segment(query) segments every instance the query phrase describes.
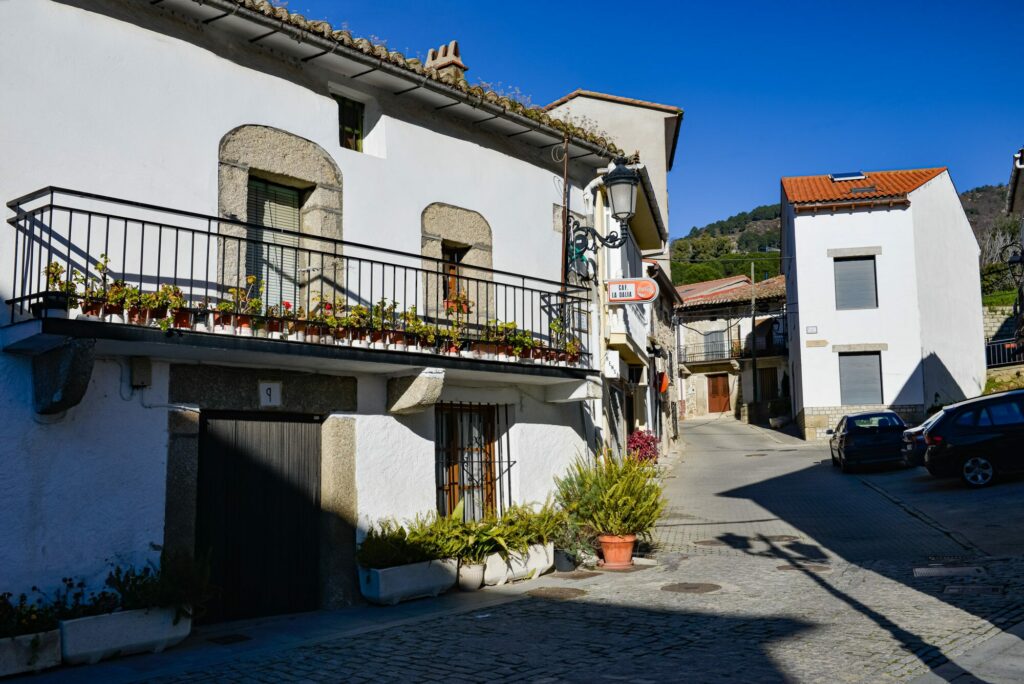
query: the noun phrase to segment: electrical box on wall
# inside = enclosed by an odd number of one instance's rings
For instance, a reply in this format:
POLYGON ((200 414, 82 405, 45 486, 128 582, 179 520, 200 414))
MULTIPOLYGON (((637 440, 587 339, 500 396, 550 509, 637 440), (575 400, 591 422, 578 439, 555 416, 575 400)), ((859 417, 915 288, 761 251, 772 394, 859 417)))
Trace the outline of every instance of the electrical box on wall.
POLYGON ((130 362, 130 375, 131 387, 134 389, 146 388, 152 386, 152 367, 150 359, 145 357, 131 357, 130 362))

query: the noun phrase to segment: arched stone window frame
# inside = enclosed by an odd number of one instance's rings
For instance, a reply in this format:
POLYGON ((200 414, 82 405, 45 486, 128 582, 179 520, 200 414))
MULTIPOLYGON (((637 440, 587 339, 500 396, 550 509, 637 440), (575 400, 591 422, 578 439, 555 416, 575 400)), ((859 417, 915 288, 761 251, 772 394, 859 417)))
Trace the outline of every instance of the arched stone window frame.
POLYGON ((460 263, 467 293, 476 308, 470 316, 470 321, 480 325, 486 324, 487 318, 497 318, 495 304, 500 286, 493 283, 493 233, 488 221, 477 211, 441 202, 435 202, 426 206, 421 215, 421 254, 424 258, 422 267, 426 273, 424 287, 425 306, 423 314, 440 319, 445 319, 443 296, 440 292, 445 275, 444 266, 440 261, 443 257, 443 248, 448 245, 466 250, 460 263))
MULTIPOLYGON (((341 256, 341 246, 332 242, 343 239, 343 181, 340 169, 331 155, 317 143, 280 129, 258 124, 245 124, 232 129, 220 139, 218 154, 218 211, 221 216, 247 221, 248 188, 250 176, 301 189, 300 232, 311 237, 299 239, 300 249, 328 252, 341 256)), ((332 262, 335 267, 306 271, 310 264, 300 252, 299 272, 309 274, 300 283, 300 300, 309 300, 312 293, 332 299, 343 282, 341 258, 332 262)), ((245 244, 230 240, 224 242, 218 268, 219 281, 226 287, 236 286, 245 278, 236 265, 246 263, 245 244)), ((220 234, 245 238, 246 228, 233 224, 221 224, 220 234)), ((331 267, 331 260, 324 261, 314 267, 331 267)))

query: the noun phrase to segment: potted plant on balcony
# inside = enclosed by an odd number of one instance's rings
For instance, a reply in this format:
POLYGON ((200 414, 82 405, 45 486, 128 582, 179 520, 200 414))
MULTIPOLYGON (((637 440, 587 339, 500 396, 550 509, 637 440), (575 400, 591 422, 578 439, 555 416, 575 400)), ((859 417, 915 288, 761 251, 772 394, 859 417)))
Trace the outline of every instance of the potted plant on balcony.
POLYGON ((106 272, 108 260, 105 254, 101 254, 95 266, 96 274, 87 275, 80 271, 75 271, 74 278, 77 283, 83 289, 79 301, 81 312, 78 317, 90 320, 100 320, 103 305, 105 301, 106 291, 106 272))
POLYGON ((283 323, 282 316, 282 305, 276 304, 265 307, 264 315, 266 319, 266 325, 267 335, 269 339, 280 340, 282 336, 283 323))
POLYGON ((454 292, 450 292, 445 298, 444 303, 445 313, 450 316, 457 314, 460 315, 466 315, 472 312, 472 304, 466 291, 460 288, 454 292))
POLYGON ((482 339, 473 343, 475 349, 491 358, 495 358, 499 360, 507 360, 513 353, 510 338, 517 333, 517 325, 514 321, 502 322, 496 319, 490 319, 484 328, 482 339))
POLYGON ((368 329, 370 322, 370 311, 365 305, 354 305, 349 308, 345 320, 345 327, 347 331, 351 345, 355 347, 367 347, 369 343, 368 338, 368 329))
POLYGON ((582 350, 582 346, 580 342, 576 337, 570 336, 567 340, 565 346, 565 351, 568 363, 576 366, 580 361, 582 350))
POLYGON ((102 313, 103 320, 107 322, 121 324, 125 323, 125 299, 128 289, 126 282, 120 278, 111 282, 107 288, 102 313))
POLYGON ((416 306, 414 305, 401 313, 400 318, 402 329, 401 337, 404 342, 405 350, 421 352, 423 346, 429 346, 434 344, 434 331, 433 327, 425 323, 418 315, 416 306))
POLYGON ((264 290, 263 282, 253 275, 247 275, 246 280, 246 286, 242 288, 233 288, 228 290, 232 294, 235 306, 235 319, 238 330, 237 334, 241 336, 253 336, 253 316, 259 316, 263 311, 263 304, 262 297, 264 290))
POLYGON ((637 537, 647 535, 656 523, 663 509, 662 488, 657 476, 656 466, 650 462, 628 457, 617 460, 608 451, 592 461, 582 458, 577 460, 564 477, 556 479, 558 501, 562 508, 581 525, 595 535, 600 544, 606 569, 624 569, 632 566, 632 553, 637 537))
POLYGON ((397 341, 398 329, 397 302, 383 298, 371 306, 369 318, 369 334, 371 346, 377 348, 386 348, 397 341))
POLYGON ((125 316, 127 323, 134 325, 146 325, 146 314, 141 305, 141 300, 142 294, 139 288, 134 286, 126 286, 123 293, 122 299, 125 316))
POLYGON ((529 359, 537 345, 530 331, 524 330, 518 330, 511 334, 508 339, 509 346, 512 354, 520 359, 529 359))
POLYGON ((161 300, 166 306, 171 326, 178 329, 191 329, 192 325, 192 313, 188 306, 188 302, 183 292, 178 286, 169 284, 160 285, 159 292, 159 296, 161 300))
POLYGON ((139 299, 139 307, 142 319, 145 325, 149 326, 156 325, 158 320, 166 318, 167 306, 158 292, 149 292, 140 294, 139 299))
POLYGON ((65 278, 66 270, 64 266, 58 262, 52 261, 43 269, 47 284, 47 290, 38 302, 32 304, 31 309, 34 316, 39 317, 67 318, 70 310, 78 306, 75 281, 73 277, 65 278))
MULTIPOLYGON (((61 661, 60 636, 57 619, 53 607, 47 604, 41 596, 34 601, 30 601, 26 594, 21 594, 16 602, 12 602, 12 593, 0 593, 0 677, 32 671, 37 671, 59 665, 61 661)), ((33 588, 37 594, 39 589, 33 588)))
POLYGON ((213 314, 214 328, 214 332, 220 334, 234 334, 234 319, 235 303, 231 300, 225 299, 218 302, 215 310, 213 314))

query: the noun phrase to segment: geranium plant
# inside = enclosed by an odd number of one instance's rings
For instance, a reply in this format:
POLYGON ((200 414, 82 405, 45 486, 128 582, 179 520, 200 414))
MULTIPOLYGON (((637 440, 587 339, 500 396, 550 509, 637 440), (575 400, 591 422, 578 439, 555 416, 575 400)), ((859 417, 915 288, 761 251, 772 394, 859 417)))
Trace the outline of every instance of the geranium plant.
POLYGON ((657 462, 659 455, 659 441, 657 437, 653 432, 646 430, 636 430, 630 434, 627 440, 627 454, 632 458, 642 461, 657 462))

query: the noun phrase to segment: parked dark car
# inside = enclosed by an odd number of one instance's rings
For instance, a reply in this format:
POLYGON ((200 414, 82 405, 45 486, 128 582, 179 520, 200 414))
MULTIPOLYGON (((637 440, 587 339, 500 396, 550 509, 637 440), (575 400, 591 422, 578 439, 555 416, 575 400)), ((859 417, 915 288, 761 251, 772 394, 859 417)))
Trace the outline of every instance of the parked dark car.
POLYGON ((903 432, 903 441, 902 452, 904 464, 909 467, 914 466, 924 466, 924 457, 927 447, 924 434, 927 429, 941 418, 943 413, 941 410, 930 416, 923 424, 908 429, 903 432))
POLYGON ((906 426, 898 414, 890 411, 860 413, 844 416, 833 430, 827 432, 831 435, 830 446, 832 464, 846 473, 861 465, 902 462, 903 457, 901 452, 902 436, 906 426))
POLYGON ((1024 471, 1024 390, 1014 390, 976 398, 945 407, 942 417, 925 430, 926 445, 925 465, 929 472, 936 477, 960 477, 969 487, 980 488, 992 484, 1000 475, 1024 471))

